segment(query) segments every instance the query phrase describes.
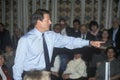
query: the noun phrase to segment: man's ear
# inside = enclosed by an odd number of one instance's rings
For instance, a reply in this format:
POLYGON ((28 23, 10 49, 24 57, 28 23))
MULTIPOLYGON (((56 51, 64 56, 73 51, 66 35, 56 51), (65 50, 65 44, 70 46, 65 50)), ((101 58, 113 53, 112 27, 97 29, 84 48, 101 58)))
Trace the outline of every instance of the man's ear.
POLYGON ((41 23, 42 21, 41 20, 37 20, 37 23, 41 23))

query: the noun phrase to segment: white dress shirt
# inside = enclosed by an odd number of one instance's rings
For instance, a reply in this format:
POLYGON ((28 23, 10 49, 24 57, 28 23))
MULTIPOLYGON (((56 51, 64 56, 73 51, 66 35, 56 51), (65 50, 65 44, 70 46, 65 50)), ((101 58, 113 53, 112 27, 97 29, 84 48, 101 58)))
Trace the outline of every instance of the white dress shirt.
POLYGON ((70 74, 70 79, 77 79, 83 77, 87 77, 86 69, 86 65, 84 61, 80 58, 78 59, 74 59, 70 61, 67 65, 67 67, 63 74, 70 74))
MULTIPOLYGON (((45 63, 44 54, 42 37, 42 33, 35 28, 33 29, 20 38, 20 40, 19 40, 17 48, 16 53, 13 69, 13 74, 14 80, 22 80, 21 74, 22 76, 23 71, 28 71, 36 69, 37 70, 45 69, 45 63)), ((75 38, 61 35, 52 31, 46 31, 44 34, 48 49, 50 60, 51 60, 53 52, 53 48, 56 47, 62 48, 65 47, 70 49, 79 48, 84 46, 88 46, 89 44, 89 40, 84 40, 80 38, 75 38)))
POLYGON ((63 35, 67 35, 66 28, 63 28, 61 31, 62 36, 63 35))

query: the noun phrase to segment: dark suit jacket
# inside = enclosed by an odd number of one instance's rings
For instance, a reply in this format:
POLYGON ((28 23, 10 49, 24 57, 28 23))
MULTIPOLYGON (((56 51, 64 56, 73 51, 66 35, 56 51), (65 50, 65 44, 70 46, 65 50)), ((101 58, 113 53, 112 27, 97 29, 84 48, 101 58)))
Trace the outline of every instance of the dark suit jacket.
POLYGON ((68 36, 72 36, 72 35, 73 31, 72 33, 72 28, 70 27, 66 27, 66 32, 68 36))
MULTIPOLYGON (((89 40, 95 40, 95 37, 88 32, 86 35, 86 38, 84 39, 89 40)), ((82 33, 81 35, 81 32, 79 36, 81 37, 82 33)))
POLYGON ((74 37, 80 37, 80 31, 75 32, 77 31, 73 28, 72 27, 72 32, 71 36, 74 37))
MULTIPOLYGON (((118 31, 116 34, 115 40, 116 46, 117 49, 120 50, 120 25, 118 31)), ((109 31, 109 34, 112 41, 113 34, 113 30, 115 29, 111 28, 109 31)))

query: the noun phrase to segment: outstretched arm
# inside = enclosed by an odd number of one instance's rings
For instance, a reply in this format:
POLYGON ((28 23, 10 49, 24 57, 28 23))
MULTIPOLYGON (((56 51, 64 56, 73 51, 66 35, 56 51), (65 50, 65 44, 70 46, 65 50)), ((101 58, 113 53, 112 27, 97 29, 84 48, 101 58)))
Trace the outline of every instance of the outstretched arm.
POLYGON ((95 47, 98 48, 101 46, 101 43, 105 43, 106 42, 98 41, 90 41, 90 45, 95 47))

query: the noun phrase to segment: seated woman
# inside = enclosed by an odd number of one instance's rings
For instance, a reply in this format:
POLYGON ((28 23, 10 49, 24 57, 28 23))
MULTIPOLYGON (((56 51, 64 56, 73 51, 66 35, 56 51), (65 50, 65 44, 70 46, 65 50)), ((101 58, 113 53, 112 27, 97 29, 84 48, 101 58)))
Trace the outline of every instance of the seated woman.
POLYGON ((87 75, 86 70, 86 64, 85 63, 81 58, 82 55, 78 52, 75 51, 74 54, 75 52, 74 57, 74 59, 70 61, 67 65, 67 67, 63 74, 63 79, 70 80, 86 80, 87 75))
POLYGON ((104 41, 106 43, 101 44, 100 50, 101 48, 104 52, 106 48, 112 46, 113 46, 113 42, 110 38, 109 36, 110 36, 108 32, 108 30, 104 29, 102 33, 102 37, 100 41, 104 41))
POLYGON ((91 21, 89 24, 90 33, 95 37, 95 40, 99 40, 101 37, 101 31, 100 31, 98 23, 95 21, 91 21))
POLYGON ((4 61, 5 62, 3 53, 0 51, 0 80, 12 80, 12 79, 9 73, 7 67, 4 65, 4 61))
POLYGON ((91 80, 105 80, 105 62, 110 62, 110 80, 119 80, 120 76, 120 65, 119 61, 115 58, 116 52, 115 48, 113 47, 109 47, 106 49, 107 59, 108 60, 106 60, 98 66, 95 77, 92 77, 88 79, 91 80))

